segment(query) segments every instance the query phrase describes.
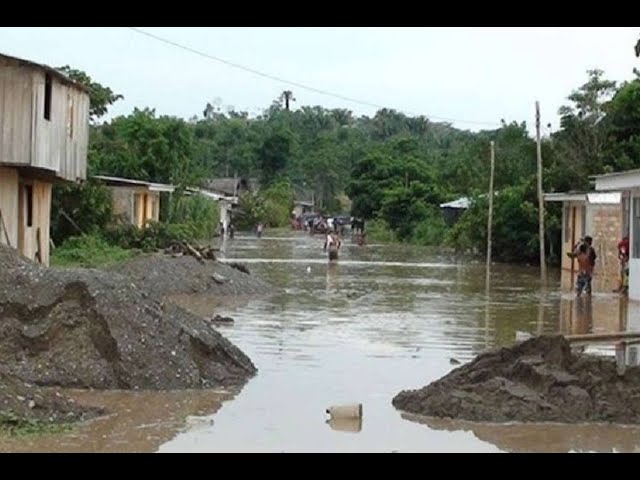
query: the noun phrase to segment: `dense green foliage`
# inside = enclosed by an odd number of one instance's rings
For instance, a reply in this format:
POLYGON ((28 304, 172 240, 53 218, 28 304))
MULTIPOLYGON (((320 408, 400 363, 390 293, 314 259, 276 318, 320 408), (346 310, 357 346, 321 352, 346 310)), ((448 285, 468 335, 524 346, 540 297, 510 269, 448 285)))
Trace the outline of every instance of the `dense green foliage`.
MULTIPOLYGON (((526 123, 500 123, 495 129, 472 132, 381 108, 373 117, 356 117, 348 110, 306 106, 293 109, 294 93, 286 91, 258 117, 252 118, 245 112, 225 112, 208 103, 201 118, 183 119, 158 115, 146 108, 92 127, 89 154, 90 173, 121 176, 174 184, 179 188, 161 214, 162 222, 178 223, 194 234, 210 238, 215 228, 214 213, 202 204, 185 207, 184 187, 203 185, 207 179, 234 176, 259 179, 260 188, 242 196, 240 208, 234 219, 237 227, 250 228, 259 222, 274 227, 288 225, 295 195, 304 192, 313 196, 317 210, 329 214, 348 213, 366 220, 373 237, 429 245, 446 245, 461 250, 484 251, 486 242, 487 192, 489 180, 489 143, 494 140, 496 148, 494 257, 499 260, 528 262, 537 259, 538 243, 536 177, 536 144, 526 123), (472 206, 453 227, 445 224, 438 204, 464 196, 473 198, 472 206), (339 197, 346 193, 352 202, 351 212, 342 212, 339 197)), ((544 190, 548 192, 589 189, 589 176, 605 172, 640 167, 640 77, 619 85, 606 79, 601 70, 589 70, 586 82, 568 95, 567 104, 559 110, 560 128, 553 133, 543 127, 544 190)), ((55 203, 64 207, 84 231, 103 230, 108 208, 103 207, 104 193, 88 185, 82 195, 84 205, 73 206, 66 203, 63 189, 55 203)), ((556 204, 546 206, 548 251, 558 252, 560 211, 556 204)), ((91 81, 92 90, 103 93, 91 97, 95 115, 103 113, 118 96, 91 81)), ((77 233, 54 225, 55 238, 77 233)))

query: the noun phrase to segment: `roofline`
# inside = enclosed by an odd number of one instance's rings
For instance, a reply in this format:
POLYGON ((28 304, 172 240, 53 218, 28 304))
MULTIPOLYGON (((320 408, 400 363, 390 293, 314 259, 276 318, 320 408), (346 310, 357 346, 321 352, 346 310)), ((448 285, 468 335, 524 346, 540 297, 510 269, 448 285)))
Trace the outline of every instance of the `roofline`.
POLYGON ((89 94, 92 90, 87 86, 75 81, 66 75, 52 67, 32 61, 9 55, 0 52, 0 59, 4 59, 28 66, 44 70, 53 75, 63 82, 74 87, 84 91, 89 94))
POLYGON ((546 201, 552 202, 556 201, 560 202, 565 201, 577 201, 582 200, 586 201, 586 197, 588 193, 598 193, 596 192, 550 192, 548 193, 543 193, 543 199, 546 201))
POLYGON ((124 184, 122 185, 110 185, 115 187, 128 185, 143 186, 149 188, 150 191, 165 192, 171 192, 175 191, 175 186, 167 184, 156 183, 139 180, 117 177, 106 176, 98 175, 94 175, 92 178, 105 182, 112 182, 115 184, 124 184))
POLYGON ((640 174, 640 169, 632 169, 634 170, 629 170, 617 172, 614 172, 605 174, 593 175, 588 178, 592 179, 598 179, 615 177, 629 175, 635 175, 640 174))
POLYGON ((232 196, 222 195, 214 191, 208 190, 209 189, 191 187, 187 187, 186 191, 191 194, 199 194, 216 201, 224 201, 229 202, 233 204, 238 204, 238 196, 232 196))

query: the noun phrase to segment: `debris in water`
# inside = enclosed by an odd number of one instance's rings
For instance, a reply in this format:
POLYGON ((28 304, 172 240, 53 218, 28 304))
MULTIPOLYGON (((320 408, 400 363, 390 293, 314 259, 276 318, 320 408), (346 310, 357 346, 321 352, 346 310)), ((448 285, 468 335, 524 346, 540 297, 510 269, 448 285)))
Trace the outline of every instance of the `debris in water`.
POLYGON ((527 332, 520 331, 516 331, 515 336, 515 341, 518 342, 526 341, 527 340, 533 338, 533 336, 531 333, 527 332))
POLYGON ((230 317, 224 317, 220 315, 216 315, 210 319, 211 322, 218 323, 234 323, 234 319, 230 317))
POLYGON ((349 404, 351 405, 330 406, 325 412, 330 415, 332 419, 339 418, 352 418, 350 419, 358 418, 362 418, 363 410, 362 404, 349 404))

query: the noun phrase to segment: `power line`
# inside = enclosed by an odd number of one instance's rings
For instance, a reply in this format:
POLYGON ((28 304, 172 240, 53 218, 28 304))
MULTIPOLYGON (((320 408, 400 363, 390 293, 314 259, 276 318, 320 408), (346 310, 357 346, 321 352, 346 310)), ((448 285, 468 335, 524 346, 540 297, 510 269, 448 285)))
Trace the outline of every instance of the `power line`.
MULTIPOLYGON (((234 68, 240 69, 268 79, 280 82, 323 95, 329 96, 350 102, 379 109, 389 108, 386 106, 353 98, 325 90, 320 89, 265 73, 255 69, 212 55, 200 51, 190 47, 156 35, 134 27, 125 27, 143 35, 203 57, 225 64, 234 68)), ((497 122, 487 122, 457 119, 428 115, 424 115, 429 118, 442 121, 472 124, 496 126, 501 125, 497 122)), ((412 112, 405 112, 413 116, 421 116, 412 112)))

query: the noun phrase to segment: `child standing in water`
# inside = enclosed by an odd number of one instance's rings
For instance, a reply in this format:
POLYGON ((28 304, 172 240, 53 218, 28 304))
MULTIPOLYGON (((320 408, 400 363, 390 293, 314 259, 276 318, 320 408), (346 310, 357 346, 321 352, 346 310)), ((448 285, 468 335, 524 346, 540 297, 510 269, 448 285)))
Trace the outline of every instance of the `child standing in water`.
POLYGON ((593 269, 593 266, 591 258, 589 254, 589 248, 587 244, 584 243, 580 245, 578 253, 576 257, 578 264, 579 270, 576 287, 577 294, 579 297, 584 289, 587 294, 591 294, 590 286, 593 269))

